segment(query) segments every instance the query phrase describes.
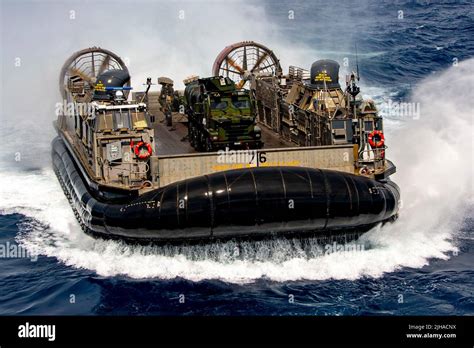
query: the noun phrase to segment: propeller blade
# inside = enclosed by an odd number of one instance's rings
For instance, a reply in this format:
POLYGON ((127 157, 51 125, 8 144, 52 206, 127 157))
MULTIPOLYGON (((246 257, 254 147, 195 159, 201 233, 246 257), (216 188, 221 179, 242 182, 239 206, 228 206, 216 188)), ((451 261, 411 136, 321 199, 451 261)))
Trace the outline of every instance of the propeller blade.
POLYGON ((227 72, 227 73, 231 72, 229 73, 233 73, 239 75, 241 74, 241 73, 235 70, 228 69, 224 68, 222 68, 220 69, 227 72))
POLYGON ((95 78, 89 76, 84 73, 76 68, 70 68, 69 71, 70 76, 78 76, 83 80, 87 82, 91 85, 93 85, 95 82, 95 78))
POLYGON ((243 79, 237 83, 236 88, 239 89, 243 88, 244 84, 245 86, 246 80, 243 79))
POLYGON ((241 74, 245 73, 244 72, 244 70, 238 65, 229 57, 226 57, 226 61, 227 61, 229 65, 236 69, 241 74))
POLYGON ((109 55, 108 54, 102 62, 98 72, 98 75, 100 75, 107 69, 108 69, 111 56, 109 55))
POLYGON ((264 52, 264 54, 259 57, 256 62, 254 66, 251 70, 252 74, 254 72, 265 59, 268 55, 268 52, 264 52))

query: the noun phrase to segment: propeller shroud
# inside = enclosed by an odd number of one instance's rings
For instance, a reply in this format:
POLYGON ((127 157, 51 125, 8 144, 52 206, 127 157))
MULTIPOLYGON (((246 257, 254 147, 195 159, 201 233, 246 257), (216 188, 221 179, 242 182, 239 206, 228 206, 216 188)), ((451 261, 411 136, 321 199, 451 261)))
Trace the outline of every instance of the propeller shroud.
MULTIPOLYGON (((76 52, 68 58, 61 69, 59 81, 59 87, 62 98, 68 101, 70 97, 77 102, 91 102, 96 82, 99 75, 108 70, 125 70, 128 74, 128 69, 122 59, 114 53, 108 50, 98 47, 92 47, 76 52)), ((129 90, 125 90, 124 93, 125 98, 128 98, 129 90)), ((125 85, 130 87, 131 80, 125 85)))
POLYGON ((215 61, 212 70, 214 76, 221 76, 228 77, 236 83, 237 88, 248 88, 251 76, 260 74, 269 75, 281 75, 282 71, 279 60, 272 50, 261 44, 251 41, 242 41, 226 47, 220 52, 215 61))

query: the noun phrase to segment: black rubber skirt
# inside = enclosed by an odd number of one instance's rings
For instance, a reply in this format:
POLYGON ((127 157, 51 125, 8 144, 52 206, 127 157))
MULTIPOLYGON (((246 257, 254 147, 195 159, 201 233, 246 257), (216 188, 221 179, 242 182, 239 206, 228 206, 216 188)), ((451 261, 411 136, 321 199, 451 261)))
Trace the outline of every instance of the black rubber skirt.
POLYGON ((225 171, 197 177, 174 183, 138 196, 111 198, 103 193, 87 179, 59 136, 52 143, 53 167, 78 220, 85 231, 98 236, 141 242, 181 242, 236 238, 247 238, 298 233, 331 233, 346 230, 367 230, 379 223, 393 219, 397 215, 399 198, 399 187, 391 181, 382 182, 342 172, 299 167, 263 167, 225 171))

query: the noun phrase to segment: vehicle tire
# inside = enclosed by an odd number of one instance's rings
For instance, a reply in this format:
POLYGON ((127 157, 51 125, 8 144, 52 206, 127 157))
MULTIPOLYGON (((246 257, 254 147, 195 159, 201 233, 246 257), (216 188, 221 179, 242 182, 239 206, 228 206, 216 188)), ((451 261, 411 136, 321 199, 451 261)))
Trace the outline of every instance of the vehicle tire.
POLYGON ((188 136, 190 144, 193 148, 196 148, 196 139, 194 126, 191 124, 190 123, 188 130, 188 136))
POLYGON ((198 151, 201 152, 205 151, 205 138, 203 133, 201 132, 200 131, 199 136, 197 136, 198 141, 197 148, 198 151))
POLYGON ((209 139, 211 138, 207 138, 205 144, 205 151, 208 152, 212 152, 213 150, 213 145, 211 140, 209 139))

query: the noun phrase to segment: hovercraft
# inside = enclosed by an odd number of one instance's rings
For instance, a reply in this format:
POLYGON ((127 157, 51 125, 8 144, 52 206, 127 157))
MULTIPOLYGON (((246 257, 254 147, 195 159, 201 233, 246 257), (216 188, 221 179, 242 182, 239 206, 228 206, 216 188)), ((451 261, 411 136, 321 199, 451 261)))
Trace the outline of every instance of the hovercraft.
POLYGON ((214 78, 204 80, 196 78, 184 82, 193 84, 192 100, 170 91, 170 82, 158 93, 148 91, 130 94, 131 84, 128 70, 122 60, 112 52, 96 47, 77 52, 63 66, 60 79, 60 89, 64 99, 62 111, 55 123, 58 135, 52 142, 53 168, 83 230, 95 236, 121 239, 134 242, 177 242, 208 241, 233 238, 258 238, 281 235, 331 233, 348 230, 366 231, 378 224, 393 220, 397 215, 400 196, 398 186, 388 178, 395 172, 395 166, 385 158, 386 147, 381 120, 373 102, 359 99, 354 73, 348 80, 346 91, 341 90, 338 81, 338 63, 327 60, 315 62, 309 72, 292 66, 288 75, 282 75, 273 53, 260 44, 246 42, 226 47, 214 64, 214 78), (232 52, 244 46, 246 55, 254 48, 262 57, 254 62, 257 66, 242 68, 242 76, 222 77, 232 55, 233 71, 239 71, 239 61, 232 52), (273 62, 278 67, 269 75, 258 69, 258 65, 266 66, 273 62), (225 144, 225 150, 212 147, 213 134, 219 134, 216 143, 225 144), (247 142, 255 143, 257 126, 262 133, 258 138, 258 148, 251 149, 247 142), (172 104, 185 105, 186 115, 173 110, 172 104), (195 141, 192 147, 182 139, 192 133, 195 141), (268 94, 280 97, 269 109, 268 94), (256 118, 250 129, 249 120, 252 114, 256 118), (160 98, 163 92, 175 98, 160 98), (158 111, 154 100, 162 102, 158 111), (210 146, 194 146, 200 141, 210 146), (189 123, 191 118, 195 122, 191 131, 189 123), (280 126, 274 130, 275 121, 276 117, 280 126), (250 82, 250 94, 244 87, 250 82), (233 122, 224 119, 226 114, 233 122), (213 105, 221 108, 215 112, 213 105))

